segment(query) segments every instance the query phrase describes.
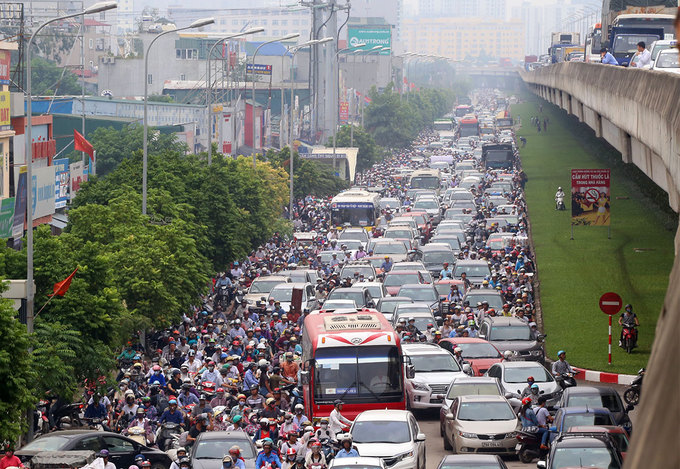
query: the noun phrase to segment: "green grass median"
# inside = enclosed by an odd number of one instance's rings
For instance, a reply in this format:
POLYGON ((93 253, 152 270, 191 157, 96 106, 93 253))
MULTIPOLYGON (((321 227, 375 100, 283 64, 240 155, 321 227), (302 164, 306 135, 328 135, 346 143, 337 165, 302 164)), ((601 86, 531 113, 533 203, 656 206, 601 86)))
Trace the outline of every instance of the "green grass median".
POLYGON ((566 350, 571 365, 592 369, 622 373, 634 373, 647 364, 657 319, 663 302, 674 257, 673 240, 678 219, 664 205, 662 196, 651 182, 628 165, 624 165, 616 151, 595 137, 593 132, 560 109, 527 92, 521 95, 523 102, 512 107, 512 115, 521 117, 522 127, 516 134, 527 139, 526 148, 520 148, 523 167, 528 177, 526 196, 539 274, 540 291, 548 356, 554 359, 559 348, 566 350), (611 168, 611 240, 605 227, 575 226, 572 241, 570 217, 570 169, 611 168), (617 346, 620 330, 617 322, 618 316, 613 317, 612 366, 607 365, 607 316, 598 309, 598 298, 608 290, 620 294, 625 304, 631 303, 640 321, 638 348, 630 356, 617 346), (555 211, 554 195, 559 185, 566 193, 567 211, 555 211), (531 115, 549 119, 547 132, 539 132, 531 124, 531 115), (543 111, 539 114, 539 104, 543 104, 543 111))

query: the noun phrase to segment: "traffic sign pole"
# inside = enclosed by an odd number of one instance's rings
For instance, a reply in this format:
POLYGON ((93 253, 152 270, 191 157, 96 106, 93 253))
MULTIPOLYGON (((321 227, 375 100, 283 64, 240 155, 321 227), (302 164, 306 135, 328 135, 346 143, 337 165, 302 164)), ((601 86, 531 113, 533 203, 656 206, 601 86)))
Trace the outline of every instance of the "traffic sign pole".
POLYGON ((608 333, 609 337, 608 338, 608 365, 611 365, 612 361, 612 315, 608 315, 609 322, 608 333))
POLYGON ((612 316, 616 314, 621 310, 623 302, 622 298, 617 294, 613 292, 609 292, 601 295, 599 302, 599 306, 602 312, 608 315, 608 365, 611 365, 612 361, 612 350, 611 346, 612 340, 612 316))

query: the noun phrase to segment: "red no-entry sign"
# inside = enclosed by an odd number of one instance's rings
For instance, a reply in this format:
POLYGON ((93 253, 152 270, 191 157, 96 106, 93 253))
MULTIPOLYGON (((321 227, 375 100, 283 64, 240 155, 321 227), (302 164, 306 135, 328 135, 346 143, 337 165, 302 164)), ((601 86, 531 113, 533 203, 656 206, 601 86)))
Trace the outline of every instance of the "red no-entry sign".
POLYGON ((623 305, 621 297, 617 293, 609 292, 604 294, 600 297, 599 304, 601 311, 608 315, 614 315, 618 313, 621 309, 623 305))

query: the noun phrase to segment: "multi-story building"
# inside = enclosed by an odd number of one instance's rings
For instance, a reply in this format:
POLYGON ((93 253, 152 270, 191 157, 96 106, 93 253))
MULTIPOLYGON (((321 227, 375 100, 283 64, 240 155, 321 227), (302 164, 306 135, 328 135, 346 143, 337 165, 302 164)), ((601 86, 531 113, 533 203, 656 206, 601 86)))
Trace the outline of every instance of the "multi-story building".
POLYGON ((450 17, 478 18, 491 19, 505 19, 506 15, 506 0, 418 0, 418 16, 425 18, 450 17))
POLYGON ((502 58, 509 58, 513 60, 522 60, 524 56, 524 23, 519 20, 507 21, 472 18, 461 18, 443 17, 441 18, 422 18, 406 19, 403 23, 403 41, 408 50, 415 53, 439 55, 456 60, 470 59, 475 57, 502 58))
POLYGON ((350 22, 355 21, 360 21, 361 19, 380 18, 387 24, 392 26, 394 40, 398 40, 401 35, 401 24, 403 17, 403 0, 353 0, 351 3, 350 17, 350 22))

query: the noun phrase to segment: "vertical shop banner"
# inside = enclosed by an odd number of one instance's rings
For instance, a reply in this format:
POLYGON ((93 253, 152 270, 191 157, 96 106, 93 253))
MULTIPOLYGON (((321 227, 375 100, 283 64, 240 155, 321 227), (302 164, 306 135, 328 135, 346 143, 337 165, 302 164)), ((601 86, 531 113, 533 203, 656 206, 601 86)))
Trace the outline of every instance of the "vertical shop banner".
POLYGON ((572 225, 593 226, 610 226, 610 169, 573 169, 571 172, 571 189, 572 225))
POLYGON ((10 85, 10 72, 11 54, 11 50, 0 50, 0 84, 6 85, 10 85))
POLYGON ((46 166, 48 167, 37 168, 33 169, 31 189, 32 191, 32 215, 34 220, 51 215, 55 213, 55 166, 46 166))
POLYGON ((86 181, 84 170, 84 166, 81 160, 80 162, 73 163, 69 165, 70 177, 71 186, 70 187, 70 197, 72 201, 74 199, 79 189, 81 184, 86 181))
POLYGON ((69 158, 53 159, 53 165, 55 168, 55 209, 64 208, 69 200, 69 188, 70 184, 69 175, 69 158))
POLYGON ((344 101, 340 103, 339 111, 340 121, 341 124, 345 124, 348 122, 349 118, 349 103, 345 101, 344 101))
POLYGON ((26 190, 27 184, 27 178, 26 167, 24 166, 19 169, 18 181, 16 187, 16 191, 14 217, 12 232, 12 238, 19 240, 23 237, 24 227, 26 219, 26 206, 27 194, 26 190))
POLYGON ((233 133, 232 128, 233 124, 231 118, 231 112, 221 112, 220 129, 220 143, 221 153, 226 155, 230 155, 232 151, 232 145, 233 133))
POLYGON ((3 199, 0 203, 0 239, 6 239, 12 237, 14 217, 15 203, 15 197, 3 199))

